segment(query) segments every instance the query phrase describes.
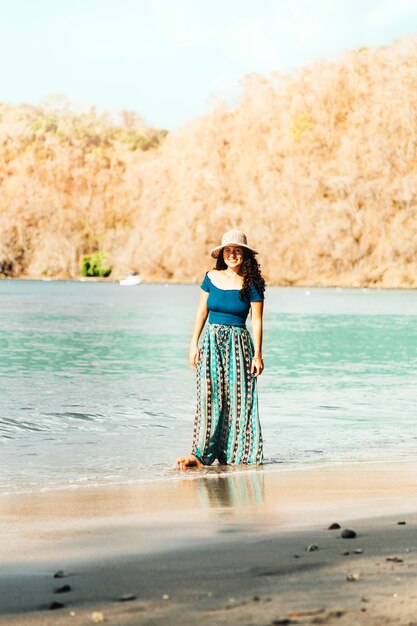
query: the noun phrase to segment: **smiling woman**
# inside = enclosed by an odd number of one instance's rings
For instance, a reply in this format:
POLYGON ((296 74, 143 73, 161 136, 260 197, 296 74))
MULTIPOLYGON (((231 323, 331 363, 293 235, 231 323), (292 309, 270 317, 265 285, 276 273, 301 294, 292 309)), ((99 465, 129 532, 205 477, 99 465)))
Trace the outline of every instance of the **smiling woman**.
POLYGON ((258 252, 247 244, 246 234, 233 230, 223 236, 221 245, 216 247, 210 254, 217 259, 216 268, 206 274, 201 287, 201 292, 189 354, 189 362, 197 369, 197 406, 194 427, 192 455, 178 459, 177 466, 181 469, 212 464, 216 460, 221 464, 258 464, 263 462, 263 444, 258 412, 258 401, 256 379, 264 369, 262 357, 262 320, 265 283, 255 256, 258 252), (197 344, 207 318, 209 322, 201 350, 197 344), (250 335, 246 327, 246 319, 250 310, 254 339, 250 335))

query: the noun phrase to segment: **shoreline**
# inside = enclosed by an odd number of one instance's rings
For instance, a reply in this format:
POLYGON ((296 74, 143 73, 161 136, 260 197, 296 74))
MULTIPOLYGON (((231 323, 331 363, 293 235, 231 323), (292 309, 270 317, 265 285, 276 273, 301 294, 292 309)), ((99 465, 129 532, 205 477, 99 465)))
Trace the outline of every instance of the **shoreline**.
POLYGON ((198 471, 186 472, 184 478, 158 483, 6 496, 1 499, 0 527, 3 539, 0 549, 0 624, 53 626, 92 623, 92 611, 100 611, 111 624, 189 624, 202 619, 209 624, 268 624, 291 613, 324 609, 319 615, 299 617, 288 623, 365 624, 397 624, 398 611, 417 611, 417 595, 412 591, 417 575, 417 547, 415 543, 417 462, 395 462, 387 463, 363 463, 293 471, 264 472, 262 467, 238 472, 214 472, 201 476, 198 471), (340 530, 326 530, 333 521, 358 532, 356 539, 340 539, 340 530), (385 601, 387 605, 383 621, 369 621, 371 610, 376 614, 385 601), (70 592, 56 595, 52 589, 69 583, 70 592), (392 605, 393 594, 400 591, 405 602, 392 605), (55 612, 47 609, 53 600, 65 606, 55 612), (134 594, 135 600, 121 602, 116 600, 126 594, 134 594), (63 569, 66 578, 57 581, 52 574, 63 569), (346 577, 357 573, 360 579, 349 582, 346 577), (306 552, 307 545, 317 545, 319 549, 306 552), (344 616, 331 615, 339 607, 344 616), (401 561, 386 561, 391 556, 401 561), (369 602, 360 600, 365 593, 369 602))
MULTIPOLYGON (((262 524, 263 529, 295 529, 320 521, 323 515, 353 515, 362 519, 392 514, 396 511, 417 512, 415 497, 417 489, 417 461, 397 459, 388 461, 376 461, 326 462, 308 465, 214 466, 180 471, 172 468, 170 476, 137 482, 52 487, 33 491, 0 493, 0 528, 4 534, 11 528, 17 538, 29 528, 32 538, 36 538, 37 524, 47 522, 51 528, 62 528, 64 523, 80 530, 99 519, 101 527, 111 527, 115 522, 143 526, 150 521, 160 527, 174 525, 176 520, 195 519, 213 530, 215 524, 226 525, 231 520, 245 519, 250 524, 262 524), (299 514, 307 511, 309 515, 308 524, 299 514)), ((0 567, 7 557, 0 544, 0 567)))
MULTIPOLYGON (((417 291, 417 285, 401 286, 383 286, 379 284, 359 284, 353 285, 346 283, 335 283, 317 284, 303 283, 287 283, 283 284, 271 283, 267 283, 267 288, 290 289, 313 289, 336 290, 380 291, 392 291, 396 292, 405 291, 417 291)), ((80 283, 96 283, 117 284, 125 277, 122 274, 119 278, 109 279, 97 278, 93 277, 87 278, 61 278, 23 277, 16 277, 0 276, 0 281, 34 282, 55 283, 59 282, 80 283)), ((156 279, 148 280, 144 279, 135 287, 144 286, 199 286, 202 280, 176 280, 168 279, 156 279)))
POLYGON ((183 471, 177 470, 174 464, 163 469, 171 474, 160 475, 137 480, 133 479, 89 484, 87 482, 48 486, 42 486, 31 487, 25 486, 14 491, 0 491, 0 504, 3 498, 16 498, 64 492, 70 493, 90 491, 110 491, 114 489, 140 489, 181 480, 190 481, 199 480, 203 478, 208 480, 220 477, 244 475, 254 472, 260 472, 264 475, 289 475, 307 472, 314 472, 321 473, 332 469, 339 471, 358 470, 363 467, 379 471, 388 467, 393 470, 398 469, 402 466, 415 468, 417 472, 417 462, 407 456, 403 455, 382 460, 375 458, 358 458, 339 460, 330 459, 322 460, 311 460, 307 462, 271 462, 267 461, 261 465, 235 466, 223 466, 215 464, 198 468, 189 468, 183 471))

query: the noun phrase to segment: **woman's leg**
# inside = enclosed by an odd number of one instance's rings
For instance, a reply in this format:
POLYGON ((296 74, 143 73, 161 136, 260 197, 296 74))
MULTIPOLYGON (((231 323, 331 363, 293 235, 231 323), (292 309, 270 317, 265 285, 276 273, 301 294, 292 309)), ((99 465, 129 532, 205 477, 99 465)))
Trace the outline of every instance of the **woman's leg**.
POLYGON ((225 382, 227 411, 219 455, 219 462, 230 464, 260 464, 263 460, 263 443, 258 411, 257 380, 250 372, 253 349, 251 338, 246 328, 234 327, 230 335, 225 356, 225 382))
POLYGON ((177 467, 181 469, 205 465, 210 465, 217 459, 220 439, 220 433, 222 425, 223 397, 223 384, 224 380, 222 362, 218 343, 219 335, 218 330, 221 326, 209 325, 205 335, 199 361, 196 368, 197 380, 197 406, 194 424, 193 441, 191 455, 177 460, 177 467))
POLYGON ((197 405, 194 426, 192 454, 205 465, 210 465, 217 459, 222 422, 224 377, 221 356, 221 347, 219 343, 219 325, 209 325, 204 340, 199 363, 197 367, 197 405))

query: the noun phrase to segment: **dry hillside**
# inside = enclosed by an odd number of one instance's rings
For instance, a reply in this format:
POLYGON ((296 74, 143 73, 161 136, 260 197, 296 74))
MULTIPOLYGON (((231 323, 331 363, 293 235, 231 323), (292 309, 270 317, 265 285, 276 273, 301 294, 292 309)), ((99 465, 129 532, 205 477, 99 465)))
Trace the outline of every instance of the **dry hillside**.
POLYGON ((198 280, 210 263, 206 253, 217 243, 224 229, 241 226, 261 252, 260 261, 270 284, 417 286, 417 38, 406 38, 386 47, 353 51, 332 62, 317 62, 292 75, 278 75, 270 80, 254 75, 244 79, 241 100, 236 108, 220 107, 169 135, 146 127, 140 119, 126 112, 116 120, 95 113, 79 114, 61 108, 0 105, 0 270, 5 275, 40 277, 78 277, 81 255, 98 249, 107 253, 114 279, 130 270, 139 270, 146 280, 198 280))

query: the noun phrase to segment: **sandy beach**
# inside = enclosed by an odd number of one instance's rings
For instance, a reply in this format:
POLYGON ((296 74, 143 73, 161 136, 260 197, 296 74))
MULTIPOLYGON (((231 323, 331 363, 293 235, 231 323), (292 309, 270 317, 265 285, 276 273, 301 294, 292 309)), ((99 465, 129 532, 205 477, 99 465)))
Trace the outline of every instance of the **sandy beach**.
POLYGON ((402 460, 396 462, 314 466, 288 470, 275 468, 233 469, 213 468, 172 475, 172 479, 139 485, 110 486, 1 496, 0 597, 1 625, 52 625, 104 623, 126 625, 147 624, 273 624, 406 625, 417 624, 417 500, 417 464, 402 460), (356 538, 341 538, 344 529, 355 530, 356 538), (330 524, 338 522, 340 529, 328 530, 330 524), (53 602, 64 606, 53 610, 53 602))

